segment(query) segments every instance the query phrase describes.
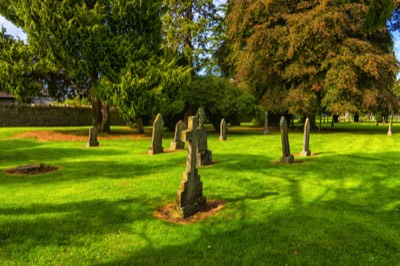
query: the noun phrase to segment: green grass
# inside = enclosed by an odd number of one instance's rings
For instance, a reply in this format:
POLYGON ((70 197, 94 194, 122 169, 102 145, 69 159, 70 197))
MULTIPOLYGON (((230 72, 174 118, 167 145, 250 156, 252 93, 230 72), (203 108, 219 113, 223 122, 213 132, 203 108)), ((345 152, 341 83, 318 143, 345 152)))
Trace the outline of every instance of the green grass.
MULTIPOLYGON (((0 265, 400 265, 400 125, 395 124, 393 137, 386 136, 387 126, 376 127, 372 124, 339 123, 332 130, 327 123, 321 133, 313 132, 310 139, 310 150, 317 155, 309 158, 294 156, 301 163, 281 165, 275 163, 281 156, 280 135, 276 128, 268 135, 261 135, 262 130, 228 132, 228 142, 219 142, 217 135, 210 133, 208 142, 216 164, 199 168, 206 198, 227 201, 226 206, 216 215, 192 224, 182 225, 174 224, 155 218, 154 211, 174 201, 185 166, 185 151, 150 156, 146 154, 151 139, 135 140, 126 138, 100 141, 99 148, 85 148, 85 143, 78 141, 51 141, 43 142, 30 138, 18 139, 9 138, 17 133, 39 129, 35 128, 0 128, 0 265), (8 175, 3 170, 29 163, 44 163, 62 167, 59 171, 37 176, 8 175)), ((290 131, 291 154, 298 154, 302 147, 302 128, 290 131)), ((163 142, 164 149, 168 147, 173 136, 169 132, 163 142)), ((113 128, 119 132, 130 131, 123 128, 113 128)), ((70 130, 87 130, 82 127, 70 130)), ((64 131, 69 128, 55 128, 64 131)))

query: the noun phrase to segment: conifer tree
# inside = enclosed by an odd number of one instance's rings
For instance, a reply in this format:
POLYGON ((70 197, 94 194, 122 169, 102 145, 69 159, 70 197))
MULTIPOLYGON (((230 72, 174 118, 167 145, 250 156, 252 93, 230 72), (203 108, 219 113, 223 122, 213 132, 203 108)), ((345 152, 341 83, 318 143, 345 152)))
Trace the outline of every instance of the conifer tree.
POLYGON ((209 51, 210 39, 213 34, 213 28, 218 18, 215 6, 212 0, 191 0, 187 1, 183 0, 164 0, 164 6, 167 10, 163 16, 163 37, 164 35, 163 47, 174 54, 179 56, 181 65, 186 65, 194 68, 195 72, 200 70, 204 66, 202 62, 209 51))
POLYGON ((12 93, 15 98, 20 102, 25 103, 30 103, 35 96, 39 94, 40 90, 43 88, 40 64, 30 52, 29 48, 20 40, 15 39, 14 37, 6 33, 6 31, 3 27, 0 31, 0 88, 5 91, 12 93))
MULTIPOLYGON (((108 103, 112 103, 113 89, 105 88, 104 85, 119 84, 129 68, 134 65, 159 55, 161 42, 161 0, 148 0, 144 1, 134 0, 123 1, 89 0, 82 1, 72 0, 53 1, 49 0, 38 1, 28 0, 6 0, 1 2, 0 13, 20 27, 27 33, 29 44, 36 54, 54 69, 62 68, 81 90, 85 90, 90 99, 93 109, 93 122, 95 126, 103 131, 109 131, 109 123, 102 118, 107 118, 108 103)), ((132 79, 140 84, 140 77, 133 75, 132 79)))

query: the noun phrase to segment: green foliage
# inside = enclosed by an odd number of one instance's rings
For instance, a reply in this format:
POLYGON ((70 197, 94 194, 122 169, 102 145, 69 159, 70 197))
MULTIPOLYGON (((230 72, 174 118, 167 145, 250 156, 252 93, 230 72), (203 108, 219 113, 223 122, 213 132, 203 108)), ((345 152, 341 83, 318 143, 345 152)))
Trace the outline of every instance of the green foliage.
POLYGON ((227 123, 237 122, 241 118, 254 117, 257 108, 253 97, 244 90, 238 87, 230 81, 219 77, 209 76, 201 76, 194 79, 193 83, 190 88, 187 95, 187 103, 195 110, 200 107, 203 107, 206 113, 207 117, 213 125, 215 130, 219 131, 219 126, 222 118, 225 118, 227 123))
POLYGON ((210 50, 209 46, 215 24, 215 22, 218 18, 215 7, 212 0, 164 0, 164 6, 166 11, 162 18, 163 22, 163 45, 164 49, 174 54, 180 58, 181 65, 194 67, 195 71, 199 71, 204 66, 204 62, 210 50))
POLYGON ((0 32, 0 89, 12 93, 17 100, 24 103, 30 103, 35 96, 37 96, 43 87, 43 83, 41 81, 41 72, 43 67, 33 55, 29 49, 29 47, 23 43, 23 41, 14 39, 12 36, 7 34, 5 29, 3 27, 0 32))
MULTIPOLYGON (((133 65, 137 65, 156 56, 161 56, 161 24, 162 0, 151 0, 107 1, 103 0, 89 1, 52 1, 10 0, 1 4, 6 7, 0 10, 24 29, 28 36, 28 43, 38 57, 55 69, 60 69, 66 74, 80 94, 86 94, 92 102, 94 113, 94 123, 98 128, 102 128, 103 123, 102 119, 109 115, 103 115, 102 111, 107 110, 110 99, 116 95, 106 94, 113 91, 101 86, 105 83, 120 84, 126 73, 121 72, 133 65)), ((143 84, 146 89, 151 87, 147 84, 143 84)), ((137 84, 142 84, 142 80, 138 80, 137 84)), ((142 90, 145 96, 148 92, 142 90)), ((131 80, 137 76, 131 76, 131 80)))
POLYGON ((367 31, 372 32, 373 32, 380 28, 385 27, 386 27, 388 20, 391 18, 393 9, 394 9, 394 5, 395 1, 393 0, 370 0, 369 3, 368 11, 364 26, 367 31))
POLYGON ((119 109, 122 116, 128 121, 133 121, 140 116, 154 116, 158 113, 162 113, 163 116, 170 116, 182 112, 184 105, 184 97, 190 78, 190 69, 176 66, 175 62, 170 62, 154 57, 146 61, 141 61, 131 62, 125 69, 121 70, 123 74, 119 83, 111 83, 103 80, 102 86, 111 91, 105 91, 113 96, 112 101, 119 109))
POLYGON ((90 102, 88 98, 84 97, 77 96, 73 98, 65 100, 64 104, 72 106, 90 106, 90 102))
POLYGON ((346 1, 342 2, 320 1, 303 2, 295 1, 230 1, 226 20, 227 28, 227 38, 219 53, 221 65, 227 74, 234 78, 240 84, 244 84, 264 108, 276 112, 288 110, 293 113, 302 114, 318 113, 325 109, 334 113, 349 111, 374 111, 378 109, 394 110, 398 108, 397 98, 390 92, 399 68, 393 52, 393 41, 387 29, 382 28, 368 35, 363 29, 368 10, 368 1, 346 1), (376 95, 386 95, 379 99, 375 97, 371 99, 372 92, 376 95))

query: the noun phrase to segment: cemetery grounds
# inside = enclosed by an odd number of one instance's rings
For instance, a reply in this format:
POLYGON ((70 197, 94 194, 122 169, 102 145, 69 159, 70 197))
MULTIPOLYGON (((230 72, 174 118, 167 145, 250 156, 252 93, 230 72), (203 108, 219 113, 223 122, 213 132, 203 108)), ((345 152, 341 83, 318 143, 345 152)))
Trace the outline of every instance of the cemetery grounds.
POLYGON ((244 127, 228 129, 228 141, 218 141, 218 135, 209 131, 208 146, 213 155, 213 165, 198 167, 203 185, 203 192, 208 201, 220 202, 221 210, 179 224, 158 218, 158 210, 174 202, 185 165, 186 151, 168 152, 173 133, 164 133, 163 145, 166 152, 155 155, 147 155, 151 139, 149 127, 144 135, 137 135, 130 128, 114 127, 111 135, 99 135, 100 147, 85 148, 88 128, 0 128, 0 265, 7 265, 400 265, 400 125, 394 124, 392 138, 386 135, 387 125, 376 126, 372 123, 338 123, 332 130, 327 122, 321 132, 311 131, 310 148, 313 156, 300 158, 304 130, 299 126, 289 132, 290 149, 296 160, 294 164, 278 164, 279 159, 282 155, 281 138, 278 128, 271 128, 269 135, 262 134, 262 128, 244 127), (60 167, 57 171, 36 175, 7 174, 5 170, 32 163, 60 167))

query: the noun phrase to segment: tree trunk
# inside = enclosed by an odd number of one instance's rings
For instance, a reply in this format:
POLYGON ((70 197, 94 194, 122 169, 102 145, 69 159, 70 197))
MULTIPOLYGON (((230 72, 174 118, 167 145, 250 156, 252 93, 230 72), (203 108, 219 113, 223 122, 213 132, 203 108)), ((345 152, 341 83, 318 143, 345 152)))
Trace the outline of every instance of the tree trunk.
POLYGON ((354 122, 359 122, 359 114, 355 114, 354 117, 354 122))
POLYGON ((109 104, 107 103, 103 103, 101 107, 102 120, 101 125, 100 132, 106 133, 110 133, 111 132, 110 127, 110 121, 109 108, 109 104))
POLYGON ((92 116, 93 114, 92 121, 92 126, 97 127, 95 128, 99 131, 101 130, 102 122, 102 112, 101 108, 102 108, 100 99, 99 99, 94 95, 91 96, 92 110, 92 116))
POLYGON ((323 113, 321 113, 319 119, 319 127, 318 131, 321 131, 322 123, 322 119, 323 113))
POLYGON ((310 115, 309 114, 310 127, 313 129, 318 129, 318 127, 316 121, 316 115, 314 114, 310 115))

